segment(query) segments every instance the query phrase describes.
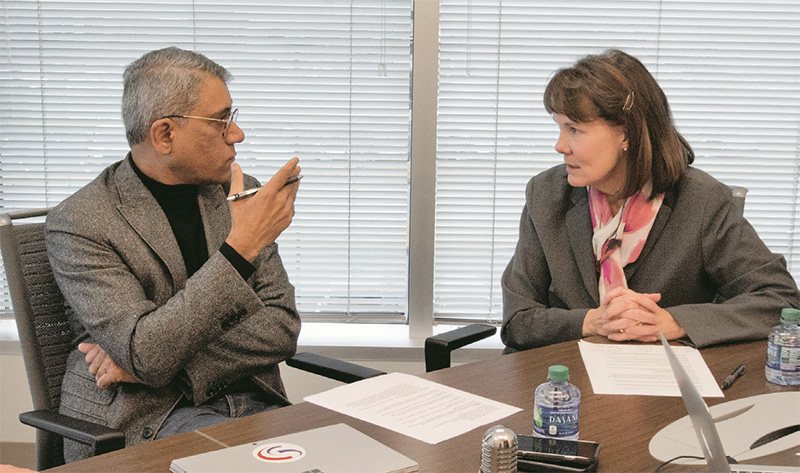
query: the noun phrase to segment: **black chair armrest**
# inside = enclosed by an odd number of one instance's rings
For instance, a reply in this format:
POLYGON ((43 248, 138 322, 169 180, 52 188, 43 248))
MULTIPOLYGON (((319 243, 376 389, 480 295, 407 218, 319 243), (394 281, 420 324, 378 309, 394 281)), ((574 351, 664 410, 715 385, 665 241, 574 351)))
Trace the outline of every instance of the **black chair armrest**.
POLYGON ((123 432, 98 424, 64 415, 52 410, 41 409, 22 413, 18 416, 22 423, 31 426, 50 432, 92 447, 97 455, 124 448, 125 440, 123 432))
POLYGON ((346 383, 350 383, 361 380, 385 374, 384 372, 359 365, 312 353, 302 352, 286 360, 287 365, 296 368, 346 383))
POLYGON ((496 327, 484 324, 471 324, 445 333, 430 337, 425 340, 425 363, 427 372, 435 371, 444 368, 450 367, 451 359, 451 352, 456 349, 491 336, 496 333, 496 327))

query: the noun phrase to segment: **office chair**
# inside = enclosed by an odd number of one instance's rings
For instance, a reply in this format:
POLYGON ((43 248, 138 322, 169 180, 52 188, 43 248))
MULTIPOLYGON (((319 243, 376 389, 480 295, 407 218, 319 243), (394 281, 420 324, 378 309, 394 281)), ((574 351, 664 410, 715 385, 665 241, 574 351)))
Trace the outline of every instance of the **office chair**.
MULTIPOLYGON (((36 462, 38 471, 63 464, 63 437, 92 446, 95 456, 125 447, 124 433, 99 424, 70 417, 59 413, 61 386, 68 356, 73 347, 73 336, 66 313, 66 304, 54 278, 46 250, 43 218, 50 208, 0 213, 0 246, 30 389, 35 410, 19 414, 20 422, 37 428, 36 449, 36 462), (25 224, 14 222, 29 219, 25 224)), ((286 362, 291 366, 347 383, 384 374, 380 371, 310 353, 299 353, 286 362)))
POLYGON ((745 187, 739 186, 729 186, 732 192, 734 205, 739 215, 743 215, 747 191, 749 190, 745 187))

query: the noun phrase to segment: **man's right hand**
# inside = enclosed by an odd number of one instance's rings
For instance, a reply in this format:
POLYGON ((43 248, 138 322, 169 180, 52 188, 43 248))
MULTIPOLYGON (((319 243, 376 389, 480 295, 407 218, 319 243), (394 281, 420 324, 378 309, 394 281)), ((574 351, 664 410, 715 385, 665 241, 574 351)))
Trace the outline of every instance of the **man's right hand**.
MULTIPOLYGON (((232 222, 232 227, 226 242, 244 258, 252 262, 260 250, 274 242, 277 238, 291 223, 294 213, 294 203, 299 184, 284 185, 289 178, 300 173, 299 158, 292 158, 253 196, 236 201, 229 202, 232 222)), ((231 166, 232 173, 230 195, 243 191, 243 174, 238 164, 234 163, 231 166)))
POLYGON ((103 389, 113 389, 120 383, 124 382, 129 383, 138 383, 139 381, 126 371, 117 365, 113 360, 98 344, 90 343, 80 343, 77 348, 86 355, 85 360, 89 365, 89 371, 96 379, 97 386, 103 389))

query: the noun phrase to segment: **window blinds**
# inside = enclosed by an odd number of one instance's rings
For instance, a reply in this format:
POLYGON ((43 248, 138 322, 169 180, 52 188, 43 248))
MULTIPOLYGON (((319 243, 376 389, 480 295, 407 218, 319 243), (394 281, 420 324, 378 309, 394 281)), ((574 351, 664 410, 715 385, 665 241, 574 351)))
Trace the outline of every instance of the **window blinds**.
MULTIPOLYGON (((198 50, 229 68, 236 76, 230 87, 247 139, 237 147, 243 169, 264 181, 291 156, 300 156, 304 175, 294 225, 278 240, 305 319, 389 321, 404 319, 408 274, 408 175, 412 0, 294 1, 191 1, 145 2, 0 0, 0 210, 54 205, 127 152, 119 112, 122 69, 147 50, 173 45, 198 50)), ((726 183, 749 187, 745 214, 774 251, 786 255, 795 278, 800 278, 800 247, 797 243, 800 118, 800 4, 794 0, 767 2, 627 1, 441 0, 434 300, 437 319, 499 319, 502 305, 499 278, 513 252, 527 179, 562 160, 553 150, 557 130, 540 102, 549 75, 585 54, 617 46, 637 56, 649 67, 667 93, 679 128, 698 152, 696 164, 726 183)), ((0 313, 10 307, 0 270, 0 313)))
MULTIPOLYGON (((405 320, 407 281, 408 164, 410 149, 411 0, 293 1, 66 1, 2 0, 3 30, 0 43, 0 210, 53 206, 95 177, 106 166, 123 158, 128 150, 120 117, 123 67, 149 50, 172 45, 201 52, 230 70, 235 78, 229 85, 235 107, 240 108, 238 123, 246 133, 245 142, 236 147, 242 169, 264 182, 292 156, 300 156, 303 175, 293 225, 278 239, 284 264, 297 291, 298 308, 308 318, 320 317, 329 320, 405 320)), ((4 278, 0 282, 0 311, 10 309, 4 278)))
POLYGON ((558 130, 542 106, 543 90, 555 69, 571 65, 577 58, 615 46, 639 58, 655 76, 669 98, 677 126, 692 145, 697 155, 695 165, 723 182, 748 188, 745 215, 772 251, 785 255, 794 278, 800 280, 800 249, 798 197, 800 167, 800 3, 795 0, 761 2, 666 0, 638 1, 442 0, 440 18, 440 73, 438 107, 436 233, 434 275, 434 310, 436 319, 501 319, 502 303, 500 277, 514 251, 526 182, 534 175, 563 161, 553 148, 558 130))

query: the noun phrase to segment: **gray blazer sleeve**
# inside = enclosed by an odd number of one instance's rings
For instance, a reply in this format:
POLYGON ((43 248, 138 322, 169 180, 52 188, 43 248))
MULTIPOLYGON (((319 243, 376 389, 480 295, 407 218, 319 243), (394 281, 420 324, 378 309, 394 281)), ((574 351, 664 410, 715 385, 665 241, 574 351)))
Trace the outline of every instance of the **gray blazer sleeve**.
MULTIPOLYGON (((248 281, 261 303, 251 314, 246 314, 220 337, 198 351, 192 360, 184 368, 192 383, 194 402, 199 404, 209 397, 209 387, 221 379, 231 383, 239 379, 256 375, 294 355, 300 328, 300 319, 295 307, 294 290, 288 279, 278 253, 277 244, 273 243, 261 251, 254 262, 257 269, 248 281)), ((282 392, 276 394, 283 396, 282 392)))
MULTIPOLYGON (((702 187, 684 186, 684 201, 693 202, 698 206, 692 215, 681 207, 675 210, 691 216, 683 222, 687 229, 700 228, 699 233, 693 234, 688 230, 686 236, 697 240, 700 252, 696 255, 703 268, 702 278, 708 278, 708 284, 717 290, 713 301, 681 301, 675 304, 667 299, 662 305, 685 331, 692 343, 698 347, 740 341, 762 339, 767 337, 772 326, 777 324, 782 307, 797 307, 800 302, 795 282, 787 270, 784 257, 770 251, 750 224, 734 206, 730 189, 714 181, 702 187)), ((698 280, 697 284, 706 284, 698 280)))

